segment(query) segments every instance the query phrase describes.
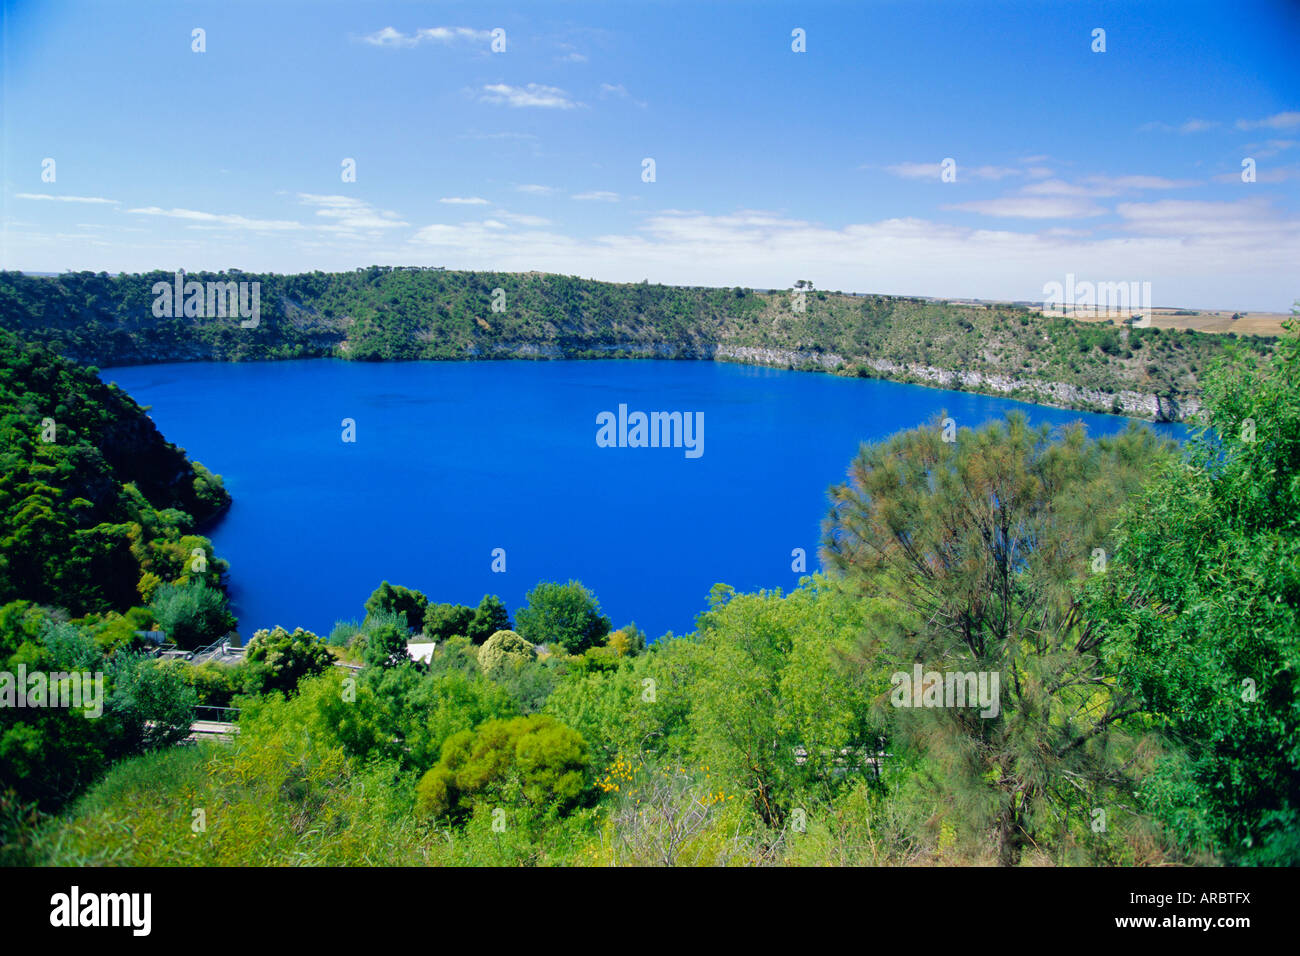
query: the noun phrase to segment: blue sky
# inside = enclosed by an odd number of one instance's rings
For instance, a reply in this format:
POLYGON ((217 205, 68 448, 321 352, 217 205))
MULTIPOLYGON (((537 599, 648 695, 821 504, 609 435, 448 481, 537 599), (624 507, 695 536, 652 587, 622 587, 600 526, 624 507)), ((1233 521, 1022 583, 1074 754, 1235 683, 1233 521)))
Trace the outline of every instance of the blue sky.
POLYGON ((778 288, 807 277, 824 289, 1037 301, 1052 280, 1151 281, 1154 304, 1285 312, 1300 293, 1300 4, 1160 2, 548 3, 521 4, 270 2, 64 3, 3 3, 3 267, 33 271, 182 269, 337 270, 377 263, 559 272, 612 280, 778 288), (192 29, 205 30, 206 52, 192 52, 192 29), (793 29, 806 31, 806 52, 791 51, 793 29), (356 160, 356 182, 342 181, 343 159, 356 160), (941 181, 943 159, 955 160, 956 181, 941 181), (1242 182, 1243 159, 1255 160, 1255 182, 1242 182), (641 180, 644 158, 655 160, 655 182, 641 180), (1105 52, 1093 52, 1093 29, 1105 29, 1105 52), (505 30, 505 52, 490 49, 495 28, 505 30), (55 160, 55 181, 42 180, 43 160, 55 160))

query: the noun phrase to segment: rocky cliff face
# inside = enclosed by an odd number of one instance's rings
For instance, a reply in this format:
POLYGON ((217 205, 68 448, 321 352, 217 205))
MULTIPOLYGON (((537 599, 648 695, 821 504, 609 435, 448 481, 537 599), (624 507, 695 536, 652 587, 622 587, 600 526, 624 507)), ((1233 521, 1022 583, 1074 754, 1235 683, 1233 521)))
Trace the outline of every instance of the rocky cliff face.
MULTIPOLYGON (((1178 422, 1190 420, 1199 410, 1199 403, 1192 399, 1179 400, 1173 397, 1125 390, 1114 393, 1059 383, 972 371, 957 371, 922 365, 904 365, 877 359, 857 358, 857 364, 871 369, 881 377, 891 380, 949 388, 958 387, 988 394, 1006 395, 1041 404, 1078 410, 1108 413, 1114 412, 1158 422, 1178 422)), ((780 367, 802 368, 814 363, 830 371, 846 371, 852 366, 845 357, 836 353, 745 347, 718 346, 711 357, 721 360, 780 367)))

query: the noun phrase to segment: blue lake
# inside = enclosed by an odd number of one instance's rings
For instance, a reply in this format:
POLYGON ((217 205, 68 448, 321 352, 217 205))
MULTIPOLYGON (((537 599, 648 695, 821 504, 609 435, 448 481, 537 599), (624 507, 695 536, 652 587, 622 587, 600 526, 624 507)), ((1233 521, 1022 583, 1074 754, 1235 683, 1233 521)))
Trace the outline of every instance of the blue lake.
MULTIPOLYGON (((1094 435, 1123 430, 1128 419, 1060 410, 985 396, 878 381, 697 361, 361 363, 324 359, 269 363, 183 363, 110 369, 102 372, 145 406, 166 437, 222 476, 235 504, 207 534, 230 565, 231 592, 243 635, 278 624, 326 634, 336 620, 362 618, 364 601, 381 580, 419 589, 433 600, 477 604, 485 593, 499 594, 513 613, 537 581, 579 579, 595 592, 615 626, 634 621, 651 636, 689 632, 715 581, 743 590, 795 586, 791 550, 805 548, 809 572, 819 569, 817 552, 828 487, 842 479, 858 445, 928 421, 941 410, 972 428, 1018 408, 1034 421, 1058 425, 1082 419, 1094 435), (596 415, 627 410, 703 412, 703 455, 689 458, 686 448, 598 447, 596 415), (506 572, 492 572, 493 550, 505 550, 506 572), (355 420, 355 442, 343 441, 343 419, 355 420)), ((1159 424, 1158 431, 1182 439, 1185 427, 1159 424)))

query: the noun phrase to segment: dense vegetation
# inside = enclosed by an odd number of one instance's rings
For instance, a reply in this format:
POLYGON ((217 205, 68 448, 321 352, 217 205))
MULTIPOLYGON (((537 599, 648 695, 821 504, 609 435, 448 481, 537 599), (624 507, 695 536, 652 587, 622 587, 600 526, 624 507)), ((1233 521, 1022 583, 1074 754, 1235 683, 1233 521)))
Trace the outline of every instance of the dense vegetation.
POLYGON ((162 438, 143 409, 119 390, 101 383, 94 369, 85 369, 0 330, 0 672, 84 673, 103 675, 102 713, 88 718, 84 709, 18 707, 15 695, 28 689, 0 676, 0 735, 0 836, 7 837, 9 823, 36 809, 57 809, 118 758, 167 746, 187 735, 196 695, 185 676, 161 666, 147 653, 141 631, 163 630, 171 641, 190 648, 216 639, 235 624, 227 609, 223 577, 227 568, 196 529, 230 501, 219 479, 162 438))
POLYGON ((19 597, 59 605, 74 613, 121 611, 151 599, 162 584, 203 580, 218 587, 226 565, 214 559, 209 542, 195 533, 196 526, 221 510, 230 501, 218 478, 163 439, 143 409, 117 388, 100 383, 95 369, 83 369, 41 347, 21 343, 12 333, 0 332, 0 529, 0 604, 19 597))
MULTIPOLYGON (((361 360, 652 356, 687 358, 716 357, 921 382, 935 381, 932 369, 1099 391, 1103 398, 1057 389, 1051 396, 1020 385, 1011 393, 1092 410, 1122 411, 1113 397, 1124 390, 1173 400, 1169 408, 1199 396, 1201 375, 1235 337, 1048 318, 1022 307, 961 305, 913 298, 803 291, 803 311, 793 311, 790 292, 609 283, 538 273, 479 273, 374 266, 352 272, 287 275, 241 273, 191 273, 189 280, 260 282, 260 321, 253 329, 230 317, 155 317, 153 284, 174 282, 171 272, 124 275, 68 273, 52 279, 0 272, 0 326, 45 342, 73 359, 102 366, 202 359, 234 360, 332 356, 361 360)), ((1244 337, 1241 346, 1267 354, 1274 339, 1244 337)), ((987 382, 953 380, 951 386, 989 389, 987 382)))
MULTIPOLYGON (((148 699, 232 701, 241 708, 237 738, 227 743, 161 748, 128 735, 106 776, 53 818, 11 795, 2 818, 7 860, 64 864, 1020 864, 1296 863, 1300 768, 1300 350, 1292 337, 1264 362, 1245 352, 1211 373, 1205 392, 1209 428, 1183 452, 1138 428, 1095 442, 1078 429, 1039 432, 1017 417, 951 437, 935 422, 863 448, 832 495, 823 538, 825 574, 806 577, 794 591, 741 594, 719 583, 692 633, 648 642, 631 623, 615 629, 580 582, 540 584, 513 617, 490 595, 477 608, 439 603, 412 589, 383 582, 367 601, 361 622, 340 622, 323 642, 306 631, 260 633, 240 666, 174 664, 147 672, 155 681, 188 672, 148 699), (899 706, 897 678, 919 664, 927 671, 999 675, 996 707, 899 706), (406 642, 437 641, 427 664, 410 659, 406 642)), ((19 601, 0 611, 5 653, 73 654, 102 624, 19 601)), ((929 675, 915 689, 918 702, 943 690, 929 675)), ((123 696, 121 725, 137 720, 123 696)))

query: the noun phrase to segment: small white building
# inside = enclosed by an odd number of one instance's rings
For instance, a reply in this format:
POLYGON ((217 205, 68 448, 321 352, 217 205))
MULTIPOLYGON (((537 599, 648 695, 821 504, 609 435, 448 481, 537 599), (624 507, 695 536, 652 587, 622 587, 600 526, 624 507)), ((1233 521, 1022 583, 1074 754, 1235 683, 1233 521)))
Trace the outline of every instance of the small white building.
POLYGON ((414 661, 427 664, 431 663, 432 657, 436 646, 436 642, 422 642, 418 643, 407 643, 407 650, 408 656, 414 661))

